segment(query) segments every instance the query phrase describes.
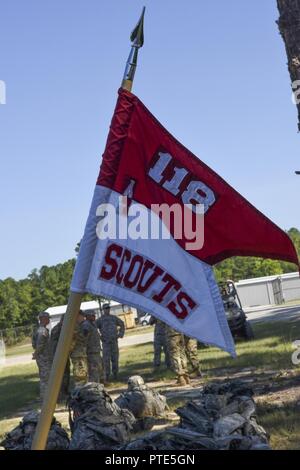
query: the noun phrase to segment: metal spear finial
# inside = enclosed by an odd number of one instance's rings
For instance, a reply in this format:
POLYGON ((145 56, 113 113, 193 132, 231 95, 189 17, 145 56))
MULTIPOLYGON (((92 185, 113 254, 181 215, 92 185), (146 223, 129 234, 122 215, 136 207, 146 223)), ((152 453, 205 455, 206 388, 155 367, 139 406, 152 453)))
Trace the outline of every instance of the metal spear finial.
POLYGON ((142 13, 140 18, 136 26, 130 35, 130 39, 132 43, 131 50, 127 61, 124 75, 121 87, 127 90, 131 92, 134 77, 137 64, 138 52, 139 48, 143 46, 144 42, 144 30, 143 32, 144 21, 145 7, 143 7, 142 13))

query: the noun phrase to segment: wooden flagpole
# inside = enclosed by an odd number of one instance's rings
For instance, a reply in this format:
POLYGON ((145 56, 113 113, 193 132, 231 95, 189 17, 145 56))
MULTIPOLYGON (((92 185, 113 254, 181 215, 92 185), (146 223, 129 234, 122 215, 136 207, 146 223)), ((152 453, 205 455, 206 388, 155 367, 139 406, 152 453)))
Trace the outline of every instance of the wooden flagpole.
MULTIPOLYGON (((78 293, 70 292, 66 314, 65 313, 63 324, 51 370, 50 376, 43 403, 38 423, 33 440, 32 450, 43 450, 46 448, 47 440, 56 405, 69 352, 78 314, 80 307, 83 295, 78 293)), ((132 47, 128 58, 121 87, 131 92, 135 72, 137 64, 138 49, 143 46, 144 39, 143 32, 143 26, 145 7, 144 7, 138 23, 131 35, 132 47)))

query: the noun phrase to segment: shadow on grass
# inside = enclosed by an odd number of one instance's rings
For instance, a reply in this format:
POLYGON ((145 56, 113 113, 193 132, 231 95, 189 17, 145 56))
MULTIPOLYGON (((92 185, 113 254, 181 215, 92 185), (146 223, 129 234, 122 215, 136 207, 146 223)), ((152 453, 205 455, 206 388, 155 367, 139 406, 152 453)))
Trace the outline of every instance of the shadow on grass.
POLYGON ((281 369, 282 368, 293 368, 292 360, 291 356, 293 351, 292 344, 296 339, 300 339, 300 323, 298 320, 297 324, 291 324, 288 322, 280 322, 255 325, 254 329, 255 339, 252 341, 236 341, 237 358, 233 359, 227 354, 213 347, 207 348, 201 348, 199 357, 204 369, 208 370, 212 370, 216 368, 244 368, 249 367, 281 369))
MULTIPOLYGON (((296 388, 299 388, 299 393, 300 391, 300 375, 295 376, 297 377, 279 377, 274 379, 273 377, 269 379, 269 384, 263 390, 259 391, 260 396, 261 395, 267 395, 270 391, 274 393, 282 392, 296 388)), ((298 408, 298 415, 299 413, 299 406, 298 408)))
POLYGON ((299 407, 297 404, 297 400, 296 400, 282 406, 275 405, 267 403, 259 404, 257 406, 257 412, 258 422, 264 427, 271 437, 271 445, 273 449, 277 449, 279 450, 284 449, 286 450, 299 449, 300 435, 300 420, 298 419, 299 413, 299 407))
POLYGON ((215 369, 220 368, 233 369, 231 370, 250 367, 255 367, 258 369, 279 369, 286 368, 290 369, 294 367, 291 358, 292 350, 283 351, 269 351, 265 350, 261 351, 245 352, 235 359, 228 358, 212 357, 200 359, 204 371, 211 372, 215 369))
MULTIPOLYGON (((250 367, 253 368, 253 375, 257 372, 270 369, 277 370, 286 368, 290 369, 294 367, 291 358, 293 350, 292 343, 295 339, 300 338, 300 322, 292 325, 287 322, 275 322, 277 323, 255 325, 254 329, 255 333, 255 341, 240 341, 236 344, 238 356, 236 359, 231 358, 228 354, 213 347, 203 347, 199 349, 198 354, 202 370, 210 377, 217 375, 218 370, 226 369, 225 373, 229 375, 241 369, 250 367)), ((120 354, 120 360, 121 364, 119 378, 119 382, 127 382, 129 376, 134 375, 142 375, 146 381, 172 380, 176 375, 162 366, 161 370, 153 371, 153 344, 145 344, 132 347, 120 354)))
POLYGON ((145 381, 157 381, 167 379, 173 379, 175 376, 175 374, 164 366, 160 369, 156 371, 153 371, 153 367, 152 362, 145 362, 147 361, 141 363, 128 365, 122 368, 118 376, 118 381, 127 383, 128 378, 133 375, 141 375, 145 381))
POLYGON ((0 394, 1 398, 0 405, 0 419, 4 419, 10 417, 12 413, 19 409, 27 403, 35 399, 39 396, 39 388, 37 374, 32 373, 23 377, 19 374, 7 376, 0 378, 0 394))
POLYGON ((290 322, 284 321, 278 321, 274 322, 267 320, 269 322, 252 325, 254 330, 255 339, 261 339, 269 337, 273 337, 276 336, 284 339, 288 341, 292 341, 295 339, 299 339, 300 329, 300 321, 290 322))
MULTIPOLYGON (((281 322, 254 325, 255 341, 237 342, 238 359, 233 359, 226 353, 212 347, 202 347, 198 352, 201 366, 210 380, 216 378, 218 370, 225 369, 227 376, 241 368, 254 367, 253 376, 260 371, 267 369, 273 369, 277 370, 286 368, 290 369, 294 367, 291 361, 292 349, 291 344, 296 339, 300 339, 300 322, 295 323, 281 322)), ((9 369, 4 369, 5 373, 0 379, 0 418, 6 417, 38 397, 39 392, 37 371, 33 372, 35 365, 29 366, 14 366, 9 369)), ((126 388, 128 378, 132 375, 142 375, 146 382, 153 381, 161 382, 163 387, 163 381, 173 380, 176 375, 163 366, 158 370, 153 371, 153 344, 149 343, 129 347, 120 352, 120 370, 118 382, 112 383, 108 390, 115 391, 126 388)), ((278 385, 288 389, 288 379, 278 385)))

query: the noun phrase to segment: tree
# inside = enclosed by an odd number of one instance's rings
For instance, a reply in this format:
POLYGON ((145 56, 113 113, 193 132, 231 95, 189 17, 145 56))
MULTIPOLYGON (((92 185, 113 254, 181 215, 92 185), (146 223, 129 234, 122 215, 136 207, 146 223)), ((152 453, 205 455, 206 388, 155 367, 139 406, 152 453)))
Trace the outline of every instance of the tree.
MULTIPOLYGON (((36 320, 37 314, 49 307, 67 304, 69 293, 69 289, 75 264, 75 259, 71 259, 63 263, 58 264, 54 266, 42 266, 39 270, 35 269, 24 279, 17 281, 12 278, 8 278, 4 280, 0 280, 0 329, 13 328, 19 326, 24 326, 33 324, 36 320)), ((243 279, 278 274, 295 271, 295 265, 289 263, 272 260, 250 257, 233 257, 220 263, 214 268, 217 281, 229 279, 236 281, 243 279)), ((291 238, 300 257, 300 231, 293 227, 287 233, 291 238)), ((101 301, 105 298, 99 298, 86 293, 83 300, 91 300, 96 299, 101 301)))
MULTIPOLYGON (((295 265, 287 262, 251 257, 233 257, 223 261, 215 266, 214 271, 218 282, 230 279, 234 281, 238 281, 243 279, 273 275, 292 272, 295 272, 295 265)), ((300 260, 300 231, 296 228, 292 228, 287 232, 294 244, 300 260)))
MULTIPOLYGON (((277 0, 277 4, 280 15, 279 19, 277 22, 282 37, 285 45, 288 62, 288 68, 292 83, 293 90, 299 89, 300 83, 300 9, 300 0, 277 0)), ((296 99, 298 111, 298 128, 300 132, 300 101, 296 99)))
MULTIPOLYGON (((275 260, 266 259, 250 257, 233 257, 218 264, 215 268, 215 274, 218 282, 230 279, 236 282, 243 279, 267 276, 272 275, 281 274, 283 270, 280 262, 275 260)), ((294 265, 286 263, 289 267, 294 265)), ((293 267, 292 272, 296 269, 293 267)))

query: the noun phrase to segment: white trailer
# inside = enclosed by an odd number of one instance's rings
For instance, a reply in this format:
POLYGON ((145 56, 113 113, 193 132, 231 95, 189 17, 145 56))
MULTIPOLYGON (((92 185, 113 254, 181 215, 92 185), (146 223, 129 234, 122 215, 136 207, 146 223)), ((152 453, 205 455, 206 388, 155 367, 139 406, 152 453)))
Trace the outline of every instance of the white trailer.
MULTIPOLYGON (((110 314, 119 316, 123 319, 125 319, 125 323, 127 328, 131 327, 130 325, 132 322, 129 322, 127 314, 131 314, 132 319, 133 317, 133 322, 135 325, 134 319, 137 318, 137 312, 136 308, 121 304, 115 301, 111 300, 110 302, 110 314)), ((53 328, 59 321, 62 315, 66 313, 67 305, 63 305, 59 306, 51 307, 46 310, 50 316, 51 328, 53 328)), ((88 301, 81 303, 81 309, 84 313, 89 312, 94 312, 98 319, 101 315, 101 306, 98 301, 88 301)))

